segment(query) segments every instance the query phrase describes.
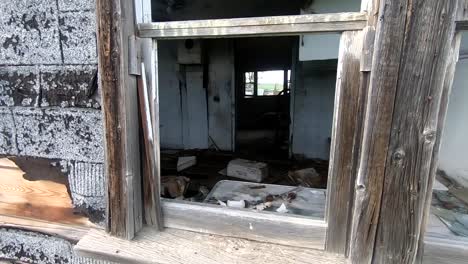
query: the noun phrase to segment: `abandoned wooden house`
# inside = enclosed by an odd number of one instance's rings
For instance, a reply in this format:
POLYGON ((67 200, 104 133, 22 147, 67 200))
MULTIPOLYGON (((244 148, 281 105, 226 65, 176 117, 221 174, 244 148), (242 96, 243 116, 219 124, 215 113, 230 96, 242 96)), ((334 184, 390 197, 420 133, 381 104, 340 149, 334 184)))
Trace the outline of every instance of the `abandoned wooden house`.
POLYGON ((1 0, 0 13, 0 263, 399 263, 468 263, 468 126, 464 119, 468 114, 468 36, 468 2, 464 0, 117 0, 1 0))

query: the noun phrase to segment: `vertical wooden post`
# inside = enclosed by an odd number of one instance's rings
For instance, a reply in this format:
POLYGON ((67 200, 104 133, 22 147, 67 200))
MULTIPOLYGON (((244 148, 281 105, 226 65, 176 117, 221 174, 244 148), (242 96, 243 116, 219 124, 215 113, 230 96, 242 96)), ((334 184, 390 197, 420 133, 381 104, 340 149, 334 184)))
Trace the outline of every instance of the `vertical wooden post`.
POLYGON ((363 138, 355 190, 352 230, 350 240, 350 259, 352 263, 413 263, 416 259, 426 207, 428 187, 431 176, 431 164, 436 161, 433 155, 439 127, 438 123, 446 74, 455 27, 455 15, 457 0, 438 1, 434 0, 382 0, 376 32, 375 46, 370 81, 363 138))
POLYGON ((326 251, 336 253, 345 254, 347 246, 347 238, 352 198, 352 188, 355 177, 355 161, 357 158, 357 143, 360 137, 359 130, 359 125, 362 121, 363 112, 361 107, 363 95, 359 81, 360 77, 360 64, 364 33, 361 31, 349 31, 343 33, 341 37, 337 74, 337 81, 335 95, 335 110, 333 120, 333 124, 329 176, 327 190, 327 206, 326 219, 328 226, 326 240, 326 251))
MULTIPOLYGON (((151 131, 152 136, 149 138, 151 147, 150 148, 151 153, 145 153, 146 166, 151 166, 151 168, 146 167, 144 171, 143 180, 143 203, 145 219, 145 223, 150 226, 154 226, 160 230, 163 228, 160 197, 160 153, 159 130, 159 107, 158 84, 158 46, 156 40, 148 39, 141 39, 141 50, 145 73, 146 78, 143 80, 150 93, 149 99, 151 131)), ((152 22, 151 5, 151 0, 135 0, 136 12, 136 23, 148 23, 152 22)))
POLYGON ((106 171, 108 186, 107 229, 113 235, 125 238, 131 239, 142 225, 141 206, 141 195, 139 188, 140 168, 138 134, 138 115, 136 87, 136 78, 128 74, 128 45, 129 37, 134 34, 133 1, 107 0, 96 0, 96 7, 100 85, 102 92, 102 109, 104 117, 106 162, 106 171))

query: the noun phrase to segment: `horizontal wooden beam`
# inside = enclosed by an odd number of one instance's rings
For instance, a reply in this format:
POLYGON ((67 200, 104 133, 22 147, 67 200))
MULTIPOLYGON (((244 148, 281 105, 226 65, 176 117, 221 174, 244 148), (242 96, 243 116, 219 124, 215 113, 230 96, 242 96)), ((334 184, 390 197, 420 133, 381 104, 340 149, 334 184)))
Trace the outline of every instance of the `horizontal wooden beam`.
POLYGON ((291 246, 318 249, 324 249, 326 231, 327 227, 326 223, 322 220, 299 216, 288 215, 284 215, 268 212, 258 212, 247 210, 235 210, 214 205, 191 203, 180 201, 174 201, 163 199, 162 203, 163 219, 165 227, 181 229, 190 231, 242 238, 291 246))
POLYGON ((365 13, 355 12, 347 13, 315 14, 284 16, 245 18, 221 19, 168 22, 163 22, 143 23, 138 25, 139 36, 145 38, 168 39, 199 38, 218 38, 256 36, 265 36, 294 35, 317 32, 339 32, 351 30, 361 30, 366 26, 367 16, 365 13))
POLYGON ((296 247, 257 242, 249 240, 223 237, 174 229, 168 229, 163 232, 158 232, 153 228, 146 227, 138 234, 132 242, 110 236, 102 231, 90 231, 74 248, 75 252, 80 256, 122 263, 169 263, 178 264, 187 263, 202 264, 235 263, 276 264, 295 263, 319 263, 342 264, 346 263, 344 257, 336 254, 329 254, 321 250, 308 249, 296 247))

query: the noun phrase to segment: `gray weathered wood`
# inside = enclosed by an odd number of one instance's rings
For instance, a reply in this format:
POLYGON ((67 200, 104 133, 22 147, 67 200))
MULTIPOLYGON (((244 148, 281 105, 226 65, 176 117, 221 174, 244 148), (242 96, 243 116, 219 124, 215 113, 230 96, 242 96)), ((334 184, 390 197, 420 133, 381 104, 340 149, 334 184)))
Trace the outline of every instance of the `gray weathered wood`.
POLYGON ((336 264, 345 263, 344 257, 317 250, 263 243, 248 240, 196 233, 182 230, 168 229, 164 232, 158 232, 150 228, 144 228, 133 241, 127 241, 109 236, 103 232, 91 231, 74 248, 78 255, 112 261, 120 263, 155 263, 174 264, 178 263, 211 264, 223 263, 228 264, 234 263, 277 264, 295 263, 326 264, 331 263, 336 264))
POLYGON ((356 194, 350 246, 350 258, 353 263, 414 263, 421 231, 421 225, 425 208, 427 187, 434 143, 442 90, 450 42, 454 27, 454 12, 456 1, 387 1, 381 1, 379 20, 377 29, 362 149, 356 186, 356 194))
POLYGON ((367 17, 365 13, 354 13, 315 14, 288 16, 262 17, 250 18, 219 19, 170 22, 143 23, 138 25, 140 37, 164 39, 179 38, 213 38, 230 37, 253 36, 297 35, 299 34, 317 32, 338 32, 350 30, 361 30, 366 25, 367 17))
MULTIPOLYGON (((434 148, 430 171, 430 176, 425 197, 426 203, 425 213, 423 219, 421 234, 422 238, 425 235, 427 222, 429 218, 432 196, 433 183, 435 179, 438 166, 438 161, 441 142, 449 103, 449 99, 455 74, 457 62, 459 57, 459 53, 461 41, 461 32, 457 32, 452 41, 451 45, 448 49, 450 53, 448 56, 448 61, 444 79, 443 89, 441 97, 440 108, 437 124, 436 140, 434 144, 434 148)), ((425 249, 422 245, 422 240, 420 240, 418 251, 418 260, 421 262, 425 249)), ((462 10, 458 10, 459 13, 463 12, 462 10)))
POLYGON ((374 261, 378 263, 415 263, 419 241, 422 233, 425 214, 429 209, 428 203, 432 192, 432 179, 435 173, 431 175, 431 164, 437 164, 437 158, 435 145, 443 125, 439 123, 439 115, 441 107, 445 107, 448 101, 441 105, 446 77, 446 70, 453 61, 452 48, 453 37, 455 30, 455 23, 457 0, 448 1, 409 1, 408 11, 411 22, 407 27, 404 33, 407 39, 404 44, 398 79, 397 89, 389 148, 387 156, 382 203, 374 253, 374 261))
POLYGON ((141 51, 140 38, 139 38, 135 36, 130 36, 128 41, 129 41, 128 47, 129 51, 128 53, 129 55, 129 59, 128 57, 129 63, 128 70, 129 74, 138 76, 141 75, 141 51))
POLYGON ((361 54, 363 47, 363 31, 347 31, 342 34, 341 38, 338 62, 336 91, 335 92, 335 110, 333 120, 333 124, 330 163, 327 192, 326 221, 328 225, 326 245, 326 250, 330 252, 343 254, 346 252, 348 228, 349 226, 352 197, 352 187, 355 177, 355 168, 358 146, 355 145, 360 137, 359 124, 362 120, 363 113, 360 106, 363 92, 360 83, 360 68, 361 54))
POLYGON ((258 212, 247 210, 237 210, 208 204, 192 203, 163 199, 162 205, 165 227, 174 228, 197 232, 214 234, 247 239, 308 248, 324 249, 324 245, 326 228, 326 223, 320 219, 298 216, 284 215, 268 212, 258 212))
POLYGON ((145 217, 146 224, 162 229, 162 221, 160 199, 160 155, 159 132, 159 113, 158 90, 157 51, 157 42, 149 39, 144 39, 142 42, 142 46, 143 62, 145 66, 145 83, 148 90, 147 98, 149 103, 151 130, 151 139, 152 143, 151 148, 152 152, 150 156, 148 157, 151 162, 146 164, 151 166, 151 168, 146 168, 151 171, 151 173, 145 174, 143 195, 144 199, 145 217))
POLYGON ((138 128, 138 113, 136 93, 136 78, 128 74, 128 42, 129 36, 134 35, 133 12, 132 2, 116 0, 111 1, 97 0, 96 5, 97 25, 99 60, 100 85, 102 92, 102 105, 104 116, 106 159, 106 172, 108 180, 108 230, 114 235, 130 239, 141 226, 142 220, 141 213, 140 170, 138 128))

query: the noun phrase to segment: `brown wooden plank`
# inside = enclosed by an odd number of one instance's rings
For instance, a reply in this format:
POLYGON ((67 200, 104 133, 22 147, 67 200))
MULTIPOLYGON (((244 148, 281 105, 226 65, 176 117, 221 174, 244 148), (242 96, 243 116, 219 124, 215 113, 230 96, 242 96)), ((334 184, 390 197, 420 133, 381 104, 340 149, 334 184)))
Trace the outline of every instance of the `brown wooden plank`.
POLYGON ((67 181, 65 176, 61 173, 59 168, 52 169, 49 164, 45 167, 41 164, 35 166, 34 161, 29 161, 30 166, 34 171, 34 176, 32 172, 25 172, 12 161, 6 158, 0 159, 0 215, 4 215, 27 218, 72 225, 83 226, 94 226, 85 216, 78 214, 74 208, 72 201, 67 189, 67 181))
POLYGON ((330 164, 327 192, 327 205, 326 220, 328 224, 326 244, 326 250, 330 252, 345 254, 347 245, 347 238, 352 197, 352 187, 355 177, 355 160, 357 159, 356 150, 359 148, 355 144, 360 136, 358 129, 363 115, 362 109, 360 106, 364 92, 360 83, 360 68, 361 54, 363 47, 363 31, 347 31, 342 34, 341 38, 337 74, 337 81, 335 95, 335 111, 333 119, 333 125, 330 164))
POLYGON ((142 227, 141 192, 141 182, 139 154, 138 123, 138 111, 136 89, 136 80, 134 76, 130 76, 128 70, 128 38, 134 34, 134 18, 133 1, 107 0, 96 0, 96 7, 99 60, 100 85, 102 92, 102 106, 104 117, 106 156, 106 172, 108 180, 108 229, 111 234, 129 239, 133 237, 135 231, 142 227))

